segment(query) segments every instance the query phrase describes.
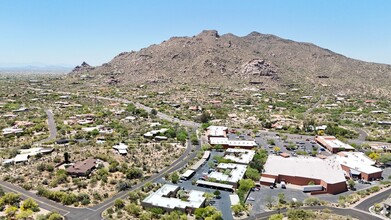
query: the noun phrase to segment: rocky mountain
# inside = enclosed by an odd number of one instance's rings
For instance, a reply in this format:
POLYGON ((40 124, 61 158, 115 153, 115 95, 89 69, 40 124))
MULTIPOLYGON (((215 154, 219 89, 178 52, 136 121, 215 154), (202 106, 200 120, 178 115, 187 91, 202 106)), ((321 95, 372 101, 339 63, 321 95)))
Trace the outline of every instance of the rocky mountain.
POLYGON ((92 67, 85 63, 75 68, 69 75, 72 79, 86 74, 97 82, 109 84, 148 83, 187 83, 230 84, 234 85, 254 83, 261 84, 265 87, 277 88, 289 84, 303 85, 310 87, 328 88, 333 91, 354 92, 365 92, 382 95, 388 94, 391 87, 391 65, 371 63, 348 58, 310 43, 302 43, 280 38, 276 36, 254 32, 242 37, 231 34, 225 34, 220 36, 218 32, 213 30, 209 30, 192 37, 173 37, 157 45, 152 45, 139 51, 125 52, 119 54, 109 62, 97 67, 92 67))

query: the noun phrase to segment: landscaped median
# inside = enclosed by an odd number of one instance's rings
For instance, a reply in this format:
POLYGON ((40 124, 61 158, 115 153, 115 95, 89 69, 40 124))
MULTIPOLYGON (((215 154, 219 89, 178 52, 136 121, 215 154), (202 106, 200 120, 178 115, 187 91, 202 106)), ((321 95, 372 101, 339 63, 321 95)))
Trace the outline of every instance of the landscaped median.
POLYGON ((391 186, 391 182, 387 181, 383 181, 382 183, 381 181, 381 185, 374 186, 366 189, 360 190, 352 194, 345 196, 340 196, 338 202, 339 203, 334 206, 343 208, 351 206, 361 201, 365 198, 369 196, 379 192, 391 186))

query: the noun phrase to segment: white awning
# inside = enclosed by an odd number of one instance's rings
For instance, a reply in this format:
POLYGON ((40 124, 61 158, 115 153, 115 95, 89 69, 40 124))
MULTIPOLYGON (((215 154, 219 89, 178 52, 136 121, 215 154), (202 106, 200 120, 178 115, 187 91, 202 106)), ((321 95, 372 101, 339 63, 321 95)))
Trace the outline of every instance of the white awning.
POLYGON ((274 179, 276 178, 263 177, 263 175, 260 179, 260 182, 262 182, 274 184, 276 180, 274 179))

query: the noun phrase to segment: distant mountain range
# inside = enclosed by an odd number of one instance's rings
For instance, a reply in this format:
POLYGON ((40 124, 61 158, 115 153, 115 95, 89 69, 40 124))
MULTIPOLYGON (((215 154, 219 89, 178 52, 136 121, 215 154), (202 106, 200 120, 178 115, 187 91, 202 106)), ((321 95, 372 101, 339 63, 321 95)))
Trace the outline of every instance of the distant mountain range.
POLYGON ((72 66, 62 65, 56 65, 32 64, 1 64, 0 62, 0 72, 7 73, 67 73, 72 70, 72 66))
POLYGON ((232 34, 225 34, 220 36, 218 32, 213 30, 209 30, 192 37, 173 37, 157 45, 152 45, 139 51, 125 52, 119 54, 109 62, 97 67, 92 67, 85 63, 77 67, 69 74, 70 78, 86 77, 95 83, 112 84, 157 83, 188 83, 240 85, 254 83, 262 84, 266 87, 275 88, 288 85, 302 85, 307 87, 326 88, 333 92, 355 92, 379 95, 389 95, 391 86, 391 65, 366 62, 349 58, 312 44, 292 41, 272 35, 253 32, 243 37, 239 37, 232 34))

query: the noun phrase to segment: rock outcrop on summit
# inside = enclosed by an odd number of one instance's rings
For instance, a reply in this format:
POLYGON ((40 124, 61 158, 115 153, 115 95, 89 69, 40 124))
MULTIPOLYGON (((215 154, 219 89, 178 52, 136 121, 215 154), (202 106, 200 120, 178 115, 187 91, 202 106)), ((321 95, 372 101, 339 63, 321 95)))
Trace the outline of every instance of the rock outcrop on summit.
POLYGON ((374 92, 378 91, 387 92, 391 86, 391 65, 371 63, 352 59, 322 48, 310 43, 303 43, 285 39, 272 35, 253 32, 243 37, 239 37, 232 34, 226 34, 220 35, 216 30, 206 30, 195 36, 189 37, 173 37, 168 40, 156 45, 152 45, 139 51, 123 52, 116 56, 109 62, 97 67, 92 67, 85 63, 75 68, 69 76, 76 77, 83 75, 89 75, 91 80, 95 79, 96 83, 117 84, 140 83, 208 83, 233 84, 248 83, 252 81, 262 82, 263 86, 270 87, 278 87, 285 84, 302 84, 316 87, 327 86, 336 91, 359 91, 374 92))

